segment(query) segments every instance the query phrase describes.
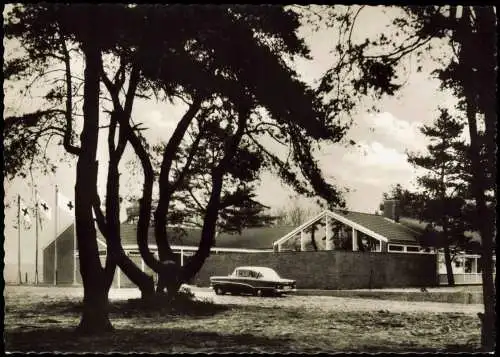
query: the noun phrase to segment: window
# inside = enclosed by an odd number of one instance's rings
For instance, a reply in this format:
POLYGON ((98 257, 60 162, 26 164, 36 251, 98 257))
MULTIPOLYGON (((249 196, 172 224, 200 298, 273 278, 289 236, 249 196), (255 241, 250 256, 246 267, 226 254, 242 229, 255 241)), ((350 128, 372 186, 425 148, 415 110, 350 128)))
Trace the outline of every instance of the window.
POLYGON ((400 252, 404 251, 403 250, 403 246, 393 245, 389 245, 388 248, 389 251, 400 252))
POLYGON ((467 273, 473 273, 473 263, 475 259, 476 258, 465 258, 464 267, 464 272, 467 273))
POLYGON ((237 272, 237 276, 242 277, 251 277, 251 272, 247 270, 240 270, 237 272))
POLYGON ((420 248, 415 246, 407 246, 407 252, 420 252, 420 248))

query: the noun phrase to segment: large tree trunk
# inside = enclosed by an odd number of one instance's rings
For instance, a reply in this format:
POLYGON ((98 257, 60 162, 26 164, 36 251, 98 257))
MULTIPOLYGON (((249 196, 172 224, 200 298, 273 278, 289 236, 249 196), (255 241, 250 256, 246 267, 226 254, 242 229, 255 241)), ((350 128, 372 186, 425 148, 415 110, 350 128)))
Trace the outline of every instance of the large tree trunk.
POLYGON ((81 151, 77 164, 77 175, 75 189, 75 205, 77 242, 80 260, 80 270, 84 289, 83 312, 81 320, 77 330, 82 333, 91 334, 99 334, 113 329, 109 319, 107 310, 108 300, 103 268, 100 261, 92 212, 94 197, 91 193, 96 190, 97 180, 97 169, 98 165, 95 160, 97 151, 99 125, 99 60, 100 52, 90 39, 86 39, 83 49, 85 57, 85 65, 84 102, 83 106, 84 124, 81 136, 81 151))
MULTIPOLYGON (((105 235, 108 246, 108 253, 112 256, 113 260, 130 280, 140 289, 143 299, 153 295, 154 291, 154 282, 153 277, 145 273, 140 269, 136 265, 125 253, 121 244, 119 212, 120 208, 119 185, 119 175, 118 166, 128 141, 137 139, 133 134, 129 125, 130 116, 132 111, 133 101, 139 80, 140 72, 137 66, 134 66, 131 72, 124 108, 120 102, 119 95, 120 86, 111 82, 104 71, 101 62, 101 77, 111 96, 113 103, 114 109, 111 114, 108 138, 108 149, 110 158, 108 168, 107 187, 106 210, 106 218, 100 213, 100 202, 97 190, 95 194, 97 200, 95 210, 98 214, 97 216, 100 230, 105 235), (120 122, 119 140, 117 146, 115 142, 116 127, 120 122)), ((111 279, 109 285, 113 284, 111 279)))
MULTIPOLYGON (((477 17, 478 29, 481 39, 478 43, 482 48, 481 55, 476 54, 475 59, 483 62, 477 66, 479 79, 474 82, 478 88, 478 105, 485 117, 486 154, 491 176, 490 180, 494 184, 496 180, 496 150, 497 104, 496 90, 497 76, 497 18, 493 6, 475 6, 474 10, 477 17)), ((481 203, 481 207, 478 206, 478 215, 486 220, 485 224, 481 224, 482 254, 482 262, 483 298, 485 309, 485 313, 482 319, 482 346, 485 351, 494 351, 496 342, 496 285, 493 276, 493 240, 496 230, 495 215, 488 214, 488 209, 486 205, 484 191, 490 188, 484 177, 484 171, 474 171, 481 191, 478 189, 476 201, 481 203)), ((493 207, 495 207, 496 198, 494 198, 493 207)), ((474 149, 478 151, 477 144, 474 149)))
POLYGON ((182 281, 190 281, 199 271, 210 254, 210 250, 214 243, 216 224, 219 211, 218 207, 220 202, 220 198, 222 190, 223 174, 221 168, 216 168, 214 173, 211 196, 208 203, 201 234, 202 235, 200 244, 197 251, 182 269, 182 281))
POLYGON ((160 262, 171 265, 173 269, 168 275, 164 274, 159 274, 157 289, 157 293, 161 293, 165 290, 176 293, 181 284, 179 275, 180 267, 168 242, 167 229, 166 230, 168 209, 174 188, 169 181, 169 176, 172 164, 176 153, 189 126, 196 115, 201 105, 202 101, 201 97, 195 97, 189 109, 183 116, 171 137, 165 149, 163 157, 159 180, 159 190, 160 198, 155 213, 155 237, 158 249, 159 258, 160 262))
POLYGON ((113 157, 109 160, 107 186, 106 209, 107 213, 108 243, 110 245, 108 249, 112 255, 116 263, 124 273, 140 290, 143 298, 151 297, 154 293, 154 282, 153 278, 141 270, 126 254, 123 249, 120 238, 119 203, 119 181, 118 160, 113 157))
POLYGON ((217 167, 214 168, 212 175, 212 190, 207 207, 205 215, 201 234, 202 234, 201 240, 197 251, 194 255, 181 270, 181 282, 186 282, 191 280, 199 271, 209 256, 211 248, 215 242, 215 233, 217 220, 218 216, 222 189, 225 174, 233 156, 240 143, 245 131, 247 120, 250 115, 251 107, 246 105, 241 105, 238 112, 238 128, 236 132, 228 142, 226 147, 224 156, 217 167))
POLYGON ((495 323, 496 319, 496 298, 495 287, 493 279, 493 239, 492 222, 482 221, 491 218, 486 205, 485 190, 487 189, 484 177, 484 168, 479 158, 479 150, 476 121, 475 117, 477 112, 468 104, 468 113, 471 142, 471 156, 473 168, 473 181, 472 185, 476 204, 476 219, 480 232, 482 244, 482 255, 481 253, 483 298, 485 312, 481 319, 482 327, 482 332, 481 336, 482 346, 485 351, 493 351, 496 340, 496 327, 495 323))
MULTIPOLYGON (((482 163, 480 152, 480 143, 477 126, 477 118, 478 110, 485 114, 486 136, 494 136, 495 108, 493 100, 485 100, 485 96, 491 96, 491 93, 485 94, 481 92, 481 86, 487 85, 481 80, 490 81, 492 74, 496 73, 495 64, 489 60, 491 56, 495 56, 495 51, 485 52, 478 49, 477 37, 472 30, 471 17, 472 19, 471 7, 464 6, 459 32, 463 39, 459 60, 462 70, 462 76, 470 138, 470 155, 472 166, 472 189, 476 204, 476 223, 481 234, 482 248, 481 260, 482 266, 483 299, 485 312, 481 317, 481 342, 483 350, 492 352, 495 348, 496 338, 496 296, 493 278, 493 245, 494 223, 491 219, 486 202, 485 191, 489 189, 487 180, 485 176, 486 169, 482 163), (477 65, 477 60, 487 58, 486 64, 477 65), (473 70, 476 66, 477 73, 473 70)), ((478 29, 477 33, 488 35, 488 31, 495 29, 495 16, 477 22, 478 29)), ((490 151, 495 149, 487 144, 487 155, 490 159, 489 164, 494 165, 494 156, 490 151)), ((481 9, 475 7, 476 16, 484 14, 481 9)), ((491 91, 493 86, 489 85, 491 91)))
POLYGON ((148 231, 150 222, 152 201, 152 196, 154 177, 154 172, 148 154, 144 148, 138 136, 133 132, 131 128, 121 123, 123 128, 127 130, 126 135, 141 163, 144 173, 143 192, 142 197, 139 202, 139 218, 137 226, 137 242, 140 253, 146 264, 159 274, 169 274, 172 269, 171 265, 160 262, 155 258, 148 245, 148 231))
POLYGON ((445 264, 446 268, 448 285, 450 286, 454 286, 455 284, 453 270, 451 258, 450 249, 449 245, 445 242, 444 250, 445 264))
POLYGON ((443 238, 445 263, 447 275, 448 284, 449 286, 453 286, 455 285, 452 262, 449 243, 447 222, 443 222, 443 238))

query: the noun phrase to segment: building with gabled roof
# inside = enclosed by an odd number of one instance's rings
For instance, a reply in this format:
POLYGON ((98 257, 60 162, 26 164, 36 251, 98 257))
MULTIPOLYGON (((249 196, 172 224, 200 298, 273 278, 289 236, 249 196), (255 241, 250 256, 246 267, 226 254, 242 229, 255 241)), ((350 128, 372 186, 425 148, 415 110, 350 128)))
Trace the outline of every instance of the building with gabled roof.
MULTIPOLYGON (((79 264, 73 223, 64 229, 62 233, 43 248, 43 282, 49 284, 77 284, 81 282, 79 271, 79 264)), ((272 252, 272 245, 274 240, 292 229, 292 226, 269 226, 269 227, 244 228, 240 234, 221 233, 217 235, 215 246, 211 248, 212 253, 217 254, 226 252, 243 253, 272 252)), ((198 249, 201 233, 201 229, 189 228, 167 227, 167 233, 171 248, 176 253, 182 265, 185 257, 190 256, 198 249)), ((123 223, 119 226, 122 245, 127 255, 144 271, 152 272, 144 263, 140 255, 137 243, 137 224, 123 223)), ((97 239, 101 261, 104 262, 106 254, 106 239, 97 228, 97 239)), ((157 256, 157 247, 153 227, 150 227, 148 233, 148 244, 152 252, 157 256)), ((131 284, 118 268, 114 285, 120 287, 127 286, 131 284)))
POLYGON ((356 251, 374 251, 385 252, 390 251, 417 252, 431 252, 430 248, 422 247, 421 239, 424 232, 400 221, 399 217, 372 214, 335 209, 333 210, 326 210, 308 220, 273 243, 274 251, 301 250, 310 250, 312 245, 314 249, 320 247, 320 250, 329 250, 344 249, 356 251), (311 233, 314 229, 316 243, 311 245, 313 237, 311 233))
MULTIPOLYGON (((426 224, 398 216, 397 200, 384 205, 386 209, 383 215, 372 214, 335 209, 323 211, 297 227, 291 226, 273 226, 243 229, 240 234, 221 233, 216 236, 216 244, 211 248, 212 254, 235 253, 252 253, 298 251, 332 251, 339 250, 346 251, 436 254, 436 250, 421 244, 426 224)), ((70 284, 80 283, 81 279, 78 269, 78 253, 75 248, 74 225, 70 225, 54 240, 43 249, 43 279, 45 283, 70 284)), ((177 255, 180 264, 183 265, 185 257, 190 256, 197 250, 201 233, 201 229, 189 228, 167 227, 167 233, 171 248, 177 255)), ((120 230, 122 245, 127 255, 144 271, 155 275, 145 264, 140 255, 137 243, 137 223, 121 223, 120 230)), ((479 255, 469 255, 461 258, 463 262, 461 266, 457 266, 457 274, 463 274, 457 278, 457 283, 481 283, 478 262, 479 255)), ((113 285, 119 287, 134 286, 118 268, 113 285)), ((97 238, 100 256, 103 263, 106 255, 106 240, 97 229, 97 238)), ((157 256, 157 247, 154 234, 154 228, 150 226, 148 234, 148 243, 151 251, 157 256)), ((446 273, 441 265, 437 273, 442 281, 446 273)))

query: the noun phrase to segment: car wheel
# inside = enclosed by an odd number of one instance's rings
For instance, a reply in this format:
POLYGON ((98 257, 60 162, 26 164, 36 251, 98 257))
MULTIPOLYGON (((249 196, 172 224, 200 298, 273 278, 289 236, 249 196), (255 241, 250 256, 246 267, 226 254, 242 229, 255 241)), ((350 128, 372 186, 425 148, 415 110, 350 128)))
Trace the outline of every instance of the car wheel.
POLYGON ((222 295, 224 294, 224 290, 222 288, 218 287, 215 289, 216 296, 217 295, 222 295))
POLYGON ((255 291, 255 295, 261 297, 264 295, 263 290, 261 289, 256 289, 255 291))

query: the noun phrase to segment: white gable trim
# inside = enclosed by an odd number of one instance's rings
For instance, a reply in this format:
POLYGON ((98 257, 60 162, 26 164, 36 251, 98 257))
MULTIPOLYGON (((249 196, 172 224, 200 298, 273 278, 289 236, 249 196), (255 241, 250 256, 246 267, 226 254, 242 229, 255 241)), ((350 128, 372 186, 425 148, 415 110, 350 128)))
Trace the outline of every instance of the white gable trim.
POLYGON ((299 226, 284 236, 273 243, 273 246, 280 245, 306 228, 312 224, 325 216, 327 211, 323 211, 299 226))
POLYGON ((304 223, 273 243, 273 246, 278 246, 282 244, 309 226, 316 221, 328 215, 328 216, 333 218, 340 222, 345 224, 357 230, 366 234, 371 237, 384 242, 388 242, 388 238, 377 233, 341 215, 336 213, 329 210, 325 210, 319 214, 304 223))
POLYGON ((368 235, 376 239, 384 242, 388 242, 388 238, 373 231, 355 222, 344 217, 343 216, 331 211, 327 211, 327 214, 332 217, 345 224, 350 226, 355 229, 368 235))

